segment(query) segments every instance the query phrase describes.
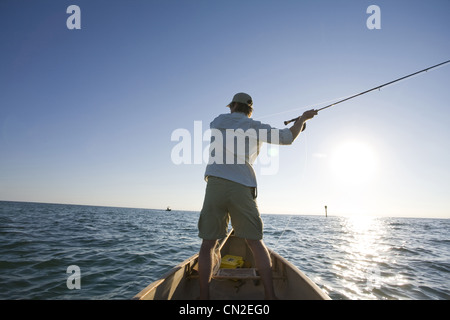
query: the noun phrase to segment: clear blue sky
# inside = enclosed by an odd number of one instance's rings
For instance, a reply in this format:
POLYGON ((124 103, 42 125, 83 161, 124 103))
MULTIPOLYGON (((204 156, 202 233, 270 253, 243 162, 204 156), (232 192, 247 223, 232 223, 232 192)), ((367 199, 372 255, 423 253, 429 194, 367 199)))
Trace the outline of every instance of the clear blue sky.
MULTIPOLYGON (((0 6, 0 200, 10 200, 156 208, 201 210, 205 185, 203 178, 205 164, 174 164, 170 155, 177 142, 170 139, 174 130, 183 128, 194 134, 194 121, 202 121, 204 132, 215 115, 228 112, 225 106, 236 92, 245 91, 253 96, 255 109, 253 117, 277 127, 284 127, 283 122, 322 102, 353 94, 446 60, 450 59, 450 4, 449 0, 413 1, 206 1, 196 0, 174 1, 23 1, 1 0, 0 6), (81 7, 81 30, 68 30, 66 9, 71 3, 81 7), (381 10, 381 30, 369 30, 366 25, 368 5, 377 4, 381 10)), ((348 214, 450 218, 450 125, 450 65, 437 69, 323 111, 308 123, 308 128, 293 145, 280 147, 277 174, 267 175, 258 174, 260 212, 268 213, 323 214, 325 204, 330 214, 348 214)))

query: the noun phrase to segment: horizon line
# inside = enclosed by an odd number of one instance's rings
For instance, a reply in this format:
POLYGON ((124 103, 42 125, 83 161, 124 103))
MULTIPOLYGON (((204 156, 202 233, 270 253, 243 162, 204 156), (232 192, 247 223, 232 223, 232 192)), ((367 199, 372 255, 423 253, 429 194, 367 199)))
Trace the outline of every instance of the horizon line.
MULTIPOLYGON (((135 209, 144 210, 156 210, 167 211, 163 208, 133 207, 129 206, 122 206, 87 204, 68 203, 50 202, 31 201, 19 200, 4 200, 0 199, 0 202, 9 202, 26 203, 39 204, 60 205, 83 206, 97 207, 112 208, 135 209)), ((450 219, 450 217, 439 217, 431 216, 433 217, 413 216, 394 216, 372 215, 363 215, 360 217, 383 218, 395 218, 418 219, 450 219)), ((272 215, 295 216, 325 216, 324 214, 286 213, 279 213, 261 212, 261 215, 272 215)), ((343 217, 347 218, 358 217, 358 215, 352 214, 329 214, 325 217, 343 217)), ((196 210, 176 209, 171 208, 171 212, 175 211, 188 212, 200 212, 200 210, 196 210)))

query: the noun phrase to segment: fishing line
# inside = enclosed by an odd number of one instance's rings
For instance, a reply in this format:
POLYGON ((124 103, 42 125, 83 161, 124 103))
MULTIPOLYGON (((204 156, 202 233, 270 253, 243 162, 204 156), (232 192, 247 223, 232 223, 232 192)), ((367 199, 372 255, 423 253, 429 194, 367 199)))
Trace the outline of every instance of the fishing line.
POLYGON ((301 107, 291 109, 279 112, 261 116, 259 117, 253 118, 256 120, 263 119, 261 118, 273 117, 274 116, 292 112, 295 111, 303 110, 315 107, 322 105, 329 104, 327 103, 333 102, 339 99, 342 99, 348 96, 347 94, 346 96, 344 96, 336 98, 318 103, 308 105, 301 107))
POLYGON ((290 215, 290 216, 287 223, 282 232, 276 241, 273 247, 273 249, 274 251, 278 249, 279 242, 281 238, 284 234, 284 233, 289 225, 289 224, 291 220, 293 215, 290 215))
MULTIPOLYGON (((397 79, 391 81, 375 87, 364 91, 350 96, 331 104, 321 108, 320 108, 315 111, 320 111, 329 108, 338 104, 354 98, 365 94, 378 89, 379 90, 383 87, 390 85, 394 83, 411 77, 427 71, 438 67, 448 63, 450 62, 450 60, 446 61, 429 67, 410 74, 397 79)), ((299 119, 301 117, 299 117, 286 121, 284 121, 285 126, 286 125, 291 122, 293 122, 299 119)))
MULTIPOLYGON (((305 155, 304 160, 305 158, 304 167, 304 168, 301 174, 300 179, 301 180, 303 180, 304 177, 306 172, 307 172, 308 158, 308 148, 307 137, 307 133, 305 132, 302 137, 305 147, 305 155)), ((282 232, 276 241, 274 245, 273 250, 277 250, 280 240, 284 234, 289 225, 293 215, 290 215, 290 216, 287 223, 282 232)))
MULTIPOLYGON (((333 103, 321 108, 315 110, 320 111, 329 108, 338 104, 349 100, 365 94, 378 89, 379 90, 383 87, 387 86, 406 79, 417 75, 421 73, 444 65, 450 62, 449 60, 443 62, 418 71, 402 77, 383 84, 375 87, 353 95, 335 99, 328 101, 323 102, 315 105, 316 106, 328 103, 335 100, 339 99, 339 101, 333 103)), ((263 116, 256 118, 259 119, 269 117, 286 113, 299 110, 305 109, 311 106, 305 106, 300 108, 296 108, 284 111, 263 116)), ((278 247, 280 239, 281 239, 290 223, 292 216, 291 214, 288 220, 286 225, 274 245, 274 249, 278 247)), ((298 120, 301 117, 298 117, 284 122, 285 126, 286 125, 291 122, 298 120)), ((303 174, 306 171, 307 159, 305 161, 305 168, 303 174)), ((306 146, 306 153, 307 151, 307 144, 306 146)))

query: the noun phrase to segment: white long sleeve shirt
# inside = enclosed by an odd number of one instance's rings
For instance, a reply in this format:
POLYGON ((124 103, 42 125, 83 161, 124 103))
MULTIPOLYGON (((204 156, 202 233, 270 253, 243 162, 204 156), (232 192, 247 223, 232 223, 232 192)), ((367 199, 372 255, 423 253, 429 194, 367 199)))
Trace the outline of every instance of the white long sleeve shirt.
POLYGON ((210 176, 218 177, 233 181, 249 187, 257 187, 256 175, 253 168, 253 164, 258 156, 261 145, 265 142, 283 145, 290 145, 293 141, 293 137, 289 128, 283 129, 277 129, 250 118, 243 113, 235 112, 234 113, 222 114, 217 117, 210 123, 211 135, 211 140, 209 160, 205 173, 205 180, 210 176))

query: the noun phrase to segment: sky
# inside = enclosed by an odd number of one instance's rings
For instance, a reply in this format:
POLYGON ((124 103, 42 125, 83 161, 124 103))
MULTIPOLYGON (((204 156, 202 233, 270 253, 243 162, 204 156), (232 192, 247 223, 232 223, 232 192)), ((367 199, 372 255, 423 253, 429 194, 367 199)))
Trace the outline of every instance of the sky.
MULTIPOLYGON (((236 92, 246 92, 254 98, 253 119, 284 129, 283 121, 299 116, 306 110, 321 107, 340 99, 450 59, 450 2, 446 0, 414 1, 375 1, 201 0, 29 1, 1 0, 0 10, 0 200, 61 203, 144 208, 200 211, 206 185, 203 178, 206 162, 196 156, 209 147, 203 136, 214 117, 230 111, 225 107, 236 92), (178 165, 176 149, 190 144, 190 160, 178 165), (80 7, 80 20, 73 20, 73 11, 66 12, 70 4, 80 7), (69 29, 66 21, 79 23, 81 29, 69 29), (376 4, 380 10, 379 17, 367 8, 376 4), (368 21, 380 23, 380 29, 368 27, 368 21), (175 138, 173 132, 184 132, 186 136, 175 138)), ((366 215, 404 217, 450 218, 450 125, 449 91, 450 69, 447 65, 321 111, 292 145, 266 149, 255 166, 258 182, 258 205, 261 213, 322 215, 326 205, 329 215, 366 215)))

